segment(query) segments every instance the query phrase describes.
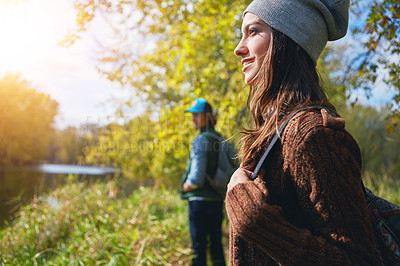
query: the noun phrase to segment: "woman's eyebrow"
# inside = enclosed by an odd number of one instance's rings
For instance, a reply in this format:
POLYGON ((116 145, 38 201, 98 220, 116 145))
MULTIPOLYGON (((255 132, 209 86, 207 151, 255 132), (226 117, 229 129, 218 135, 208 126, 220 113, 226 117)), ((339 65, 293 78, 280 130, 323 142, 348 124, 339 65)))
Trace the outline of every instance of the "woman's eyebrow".
POLYGON ((251 22, 250 22, 244 25, 243 29, 247 29, 251 26, 256 25, 261 26, 265 26, 265 24, 259 21, 253 21, 251 22))

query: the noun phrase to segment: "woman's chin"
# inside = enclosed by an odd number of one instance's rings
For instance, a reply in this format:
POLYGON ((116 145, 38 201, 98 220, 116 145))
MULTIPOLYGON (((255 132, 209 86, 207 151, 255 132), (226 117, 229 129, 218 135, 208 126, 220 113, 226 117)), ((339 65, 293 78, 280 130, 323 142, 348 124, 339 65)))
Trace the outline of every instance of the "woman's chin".
POLYGON ((244 80, 247 86, 248 85, 251 86, 249 85, 254 85, 254 83, 255 83, 253 78, 249 79, 251 78, 246 78, 245 76, 245 80, 244 80))
POLYGON ((246 85, 254 85, 255 83, 255 75, 253 71, 247 71, 249 72, 245 73, 244 82, 245 80, 246 85))

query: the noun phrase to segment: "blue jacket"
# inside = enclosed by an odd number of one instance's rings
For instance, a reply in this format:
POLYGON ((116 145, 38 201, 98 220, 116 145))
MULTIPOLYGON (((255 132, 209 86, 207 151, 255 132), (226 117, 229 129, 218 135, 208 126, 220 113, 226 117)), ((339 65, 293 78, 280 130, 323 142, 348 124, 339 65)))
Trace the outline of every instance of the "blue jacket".
POLYGON ((209 140, 201 133, 206 132, 211 132, 216 135, 221 136, 215 129, 202 129, 192 143, 192 148, 190 152, 190 158, 186 167, 186 172, 182 179, 182 185, 186 180, 191 187, 196 187, 195 190, 185 193, 181 193, 182 198, 188 199, 189 198, 195 198, 209 200, 223 200, 223 196, 211 187, 207 179, 206 175, 213 177, 217 168, 217 163, 219 144, 217 141, 209 140))

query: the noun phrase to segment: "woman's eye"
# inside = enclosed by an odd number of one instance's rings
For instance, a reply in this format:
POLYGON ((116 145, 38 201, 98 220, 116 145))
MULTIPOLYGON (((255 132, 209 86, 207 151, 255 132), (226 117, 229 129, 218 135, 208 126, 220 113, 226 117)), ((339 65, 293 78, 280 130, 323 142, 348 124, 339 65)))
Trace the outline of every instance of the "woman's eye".
POLYGON ((249 29, 249 34, 252 35, 256 34, 259 32, 255 29, 249 29))

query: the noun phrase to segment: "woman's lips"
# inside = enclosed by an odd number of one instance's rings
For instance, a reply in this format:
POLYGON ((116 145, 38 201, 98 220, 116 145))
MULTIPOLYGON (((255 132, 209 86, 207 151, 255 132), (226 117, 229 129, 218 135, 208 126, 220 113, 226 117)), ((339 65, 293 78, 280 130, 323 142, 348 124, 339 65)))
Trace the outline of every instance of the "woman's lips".
POLYGON ((243 62, 243 65, 242 72, 245 72, 249 66, 253 63, 253 61, 249 61, 247 62, 243 62))

